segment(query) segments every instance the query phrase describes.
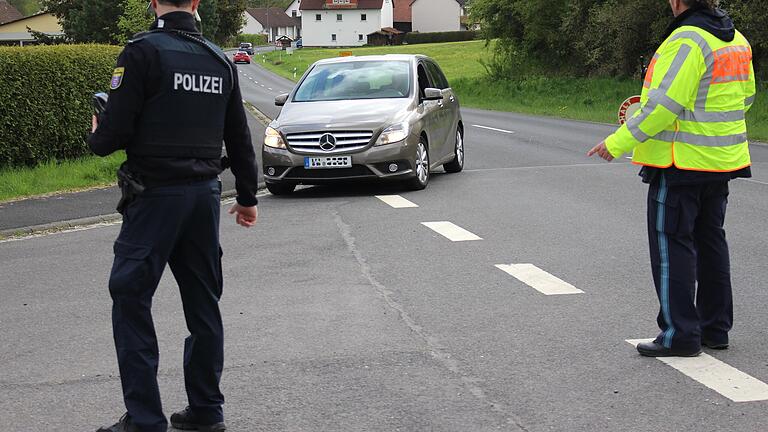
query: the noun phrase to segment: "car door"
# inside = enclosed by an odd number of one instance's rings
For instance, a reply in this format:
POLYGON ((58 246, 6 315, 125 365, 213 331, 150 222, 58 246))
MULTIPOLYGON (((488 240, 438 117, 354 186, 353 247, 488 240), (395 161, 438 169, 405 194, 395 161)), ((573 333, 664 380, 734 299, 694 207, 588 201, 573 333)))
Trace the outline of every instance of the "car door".
POLYGON ((443 101, 437 101, 438 109, 436 115, 437 128, 439 129, 437 136, 439 140, 435 148, 440 152, 434 154, 433 161, 443 160, 453 154, 454 150, 453 131, 453 117, 455 113, 455 104, 451 101, 455 101, 455 96, 453 96, 444 75, 434 61, 425 60, 425 65, 430 77, 431 87, 440 89, 444 97, 443 101))
POLYGON ((444 133, 440 124, 441 120, 439 116, 442 114, 442 101, 430 101, 424 100, 426 88, 435 88, 433 84, 426 65, 422 60, 417 64, 417 81, 420 104, 422 111, 423 126, 429 139, 429 146, 430 162, 433 163, 442 158, 442 146, 445 140, 444 133))
POLYGON ((461 115, 460 114, 460 105, 457 97, 444 74, 438 65, 434 62, 434 72, 437 76, 436 78, 440 83, 440 87, 445 97, 444 105, 444 109, 446 112, 448 130, 447 131, 447 142, 450 149, 450 153, 452 153, 455 142, 454 141, 461 115))

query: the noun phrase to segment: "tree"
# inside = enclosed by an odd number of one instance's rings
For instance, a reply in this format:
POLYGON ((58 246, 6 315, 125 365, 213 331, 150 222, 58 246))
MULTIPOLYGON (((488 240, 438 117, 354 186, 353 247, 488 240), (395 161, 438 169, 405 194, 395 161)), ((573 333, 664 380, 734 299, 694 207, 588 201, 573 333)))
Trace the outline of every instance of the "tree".
POLYGON ((245 24, 244 18, 244 14, 246 7, 246 0, 216 0, 219 21, 214 38, 215 41, 222 44, 239 33, 245 24))
POLYGON ((198 11, 202 21, 201 25, 204 36, 209 39, 215 39, 219 25, 218 4, 217 0, 202 0, 199 6, 199 10, 198 11))
POLYGON ((121 33, 117 23, 122 13, 122 8, 120 3, 114 0, 42 0, 42 6, 58 18, 62 25, 64 32, 71 41, 82 43, 101 43, 114 44, 118 42, 114 36, 121 33))
POLYGON ((123 12, 119 18, 117 24, 119 31, 114 37, 118 44, 123 45, 135 34, 147 30, 154 20, 154 15, 147 12, 147 5, 145 0, 123 0, 120 4, 123 12))

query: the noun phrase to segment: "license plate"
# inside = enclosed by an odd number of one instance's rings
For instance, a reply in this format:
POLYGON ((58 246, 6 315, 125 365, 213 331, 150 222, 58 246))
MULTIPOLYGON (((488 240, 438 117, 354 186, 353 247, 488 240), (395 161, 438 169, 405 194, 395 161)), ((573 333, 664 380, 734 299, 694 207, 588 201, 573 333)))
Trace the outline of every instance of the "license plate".
POLYGON ((304 157, 304 165, 305 169, 318 169, 341 168, 348 168, 352 166, 351 156, 339 156, 335 157, 304 157))

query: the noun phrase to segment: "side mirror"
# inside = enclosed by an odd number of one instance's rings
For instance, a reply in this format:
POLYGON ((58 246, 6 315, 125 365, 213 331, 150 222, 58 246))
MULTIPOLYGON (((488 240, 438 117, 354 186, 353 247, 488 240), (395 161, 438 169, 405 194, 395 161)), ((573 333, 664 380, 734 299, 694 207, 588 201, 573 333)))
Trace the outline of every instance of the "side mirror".
POLYGON ((436 88, 426 88, 425 91, 425 97, 422 99, 426 101, 439 100, 443 100, 444 98, 443 94, 441 90, 436 88))
POLYGON ((275 105, 278 106, 284 106, 288 99, 289 95, 290 94, 281 94, 275 98, 275 105))

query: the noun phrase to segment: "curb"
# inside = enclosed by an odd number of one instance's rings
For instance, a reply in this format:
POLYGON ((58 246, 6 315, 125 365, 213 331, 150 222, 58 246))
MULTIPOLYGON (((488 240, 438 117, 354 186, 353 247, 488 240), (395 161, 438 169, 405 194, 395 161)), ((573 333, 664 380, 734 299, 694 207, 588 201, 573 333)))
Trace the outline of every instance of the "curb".
MULTIPOLYGON (((5 241, 38 235, 55 233, 88 226, 112 223, 122 220, 122 215, 118 212, 109 214, 49 223, 32 226, 0 230, 0 241, 5 241)), ((226 201, 230 200, 236 196, 236 190, 222 191, 221 198, 222 203, 226 201)), ((263 190, 261 182, 258 189, 263 190)))

